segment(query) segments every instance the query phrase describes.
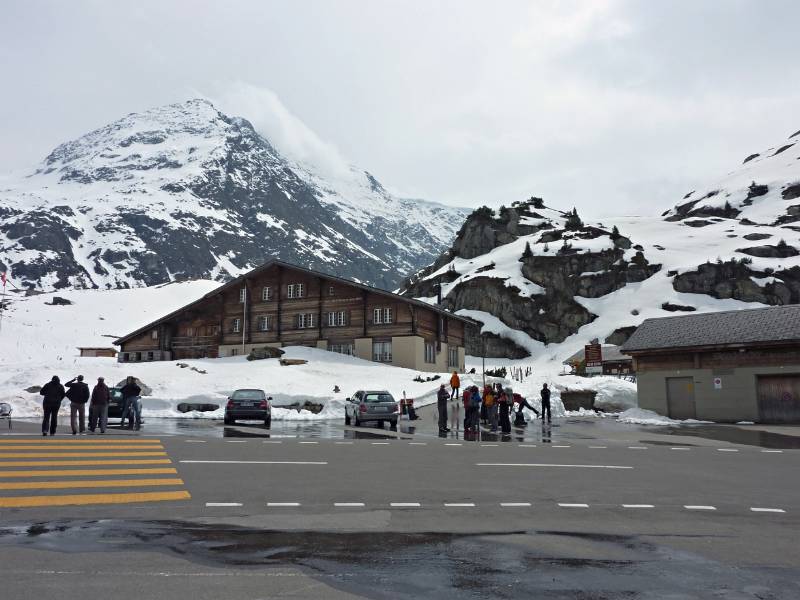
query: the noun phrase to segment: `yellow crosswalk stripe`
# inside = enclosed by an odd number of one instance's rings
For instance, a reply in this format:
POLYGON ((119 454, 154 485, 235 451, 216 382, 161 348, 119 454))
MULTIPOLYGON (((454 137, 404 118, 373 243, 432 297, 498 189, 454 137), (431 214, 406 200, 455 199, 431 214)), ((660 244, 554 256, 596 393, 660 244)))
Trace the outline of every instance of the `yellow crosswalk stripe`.
POLYGON ((149 492, 98 494, 52 495, 46 496, 34 496, 0 497, 0 508, 39 507, 98 504, 114 504, 148 502, 175 500, 189 500, 191 496, 188 491, 171 491, 167 492, 149 492))
POLYGON ((117 444, 121 443, 128 444, 157 444, 162 443, 157 439, 128 439, 127 437, 109 438, 96 437, 91 439, 75 439, 67 437, 61 438, 54 438, 52 437, 46 438, 38 437, 40 438, 20 439, 0 439, 0 445, 4 445, 43 444, 41 443, 52 444, 60 444, 64 443, 73 444, 117 444))
POLYGON ((59 466, 91 466, 114 465, 131 465, 154 464, 172 464, 171 458, 163 459, 116 459, 94 460, 62 460, 40 461, 0 461, 0 467, 27 467, 46 466, 50 467, 59 466))
POLYGON ((164 451, 158 452, 154 451, 140 452, 84 452, 79 451, 70 453, 62 452, 0 452, 0 458, 55 458, 78 457, 100 457, 104 456, 111 457, 128 457, 151 456, 165 456, 168 454, 164 451))
POLYGON ((178 478, 154 478, 149 479, 107 480, 80 480, 20 482, 0 482, 0 490, 39 489, 63 489, 86 488, 131 487, 168 486, 179 486, 184 484, 183 480, 178 478))
POLYGON ((143 446, 141 445, 116 445, 112 446, 106 445, 95 445, 89 446, 87 445, 78 447, 70 445, 27 445, 23 447, 5 447, 0 446, 0 452, 5 451, 19 451, 40 450, 70 450, 74 451, 95 450, 165 450, 162 445, 143 446))
POLYGON ((0 478, 19 478, 52 477, 89 476, 132 475, 178 474, 176 468, 133 468, 131 469, 73 469, 39 470, 0 471, 0 478))

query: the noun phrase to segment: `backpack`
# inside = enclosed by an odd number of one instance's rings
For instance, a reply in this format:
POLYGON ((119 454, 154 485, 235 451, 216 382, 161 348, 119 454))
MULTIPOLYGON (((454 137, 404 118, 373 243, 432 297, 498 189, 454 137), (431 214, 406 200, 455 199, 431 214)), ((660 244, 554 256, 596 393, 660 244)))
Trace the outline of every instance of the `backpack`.
POLYGON ((470 406, 474 408, 480 406, 481 402, 481 398, 479 393, 477 393, 473 392, 470 397, 470 406))

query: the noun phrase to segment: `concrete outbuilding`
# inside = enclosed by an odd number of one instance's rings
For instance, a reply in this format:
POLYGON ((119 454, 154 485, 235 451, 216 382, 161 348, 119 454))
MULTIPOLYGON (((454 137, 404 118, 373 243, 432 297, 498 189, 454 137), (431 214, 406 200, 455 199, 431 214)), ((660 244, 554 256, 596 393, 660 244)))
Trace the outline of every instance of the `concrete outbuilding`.
POLYGON ((623 352, 633 357, 637 376, 639 406, 676 419, 696 419, 726 422, 749 421, 768 423, 800 423, 800 305, 782 306, 671 317, 645 320, 622 347, 623 352))

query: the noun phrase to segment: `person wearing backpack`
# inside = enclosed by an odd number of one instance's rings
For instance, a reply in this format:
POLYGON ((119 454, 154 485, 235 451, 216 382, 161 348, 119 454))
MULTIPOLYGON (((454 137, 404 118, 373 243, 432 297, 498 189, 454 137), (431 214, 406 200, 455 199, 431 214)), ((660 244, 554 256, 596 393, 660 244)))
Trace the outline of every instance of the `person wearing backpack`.
POLYGON ((471 430, 475 433, 479 432, 481 407, 482 399, 478 386, 473 386, 471 392, 471 430))
POLYGON ((490 386, 486 385, 484 389, 483 400, 483 405, 486 406, 488 419, 491 433, 496 433, 498 428, 498 406, 493 392, 490 386))
POLYGON ((511 433, 511 428, 510 413, 512 408, 513 398, 513 393, 511 388, 507 388, 503 391, 501 387, 501 394, 499 398, 499 420, 502 433, 507 434, 511 433))

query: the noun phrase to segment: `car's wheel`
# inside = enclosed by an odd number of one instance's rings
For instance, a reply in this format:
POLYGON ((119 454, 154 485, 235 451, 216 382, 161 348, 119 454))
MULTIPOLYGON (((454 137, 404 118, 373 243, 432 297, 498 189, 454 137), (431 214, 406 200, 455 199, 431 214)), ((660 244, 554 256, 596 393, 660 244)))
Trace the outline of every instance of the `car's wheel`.
POLYGON ((390 422, 390 428, 392 429, 396 429, 397 427, 398 421, 395 419, 390 422))
POLYGON ((354 424, 356 427, 360 427, 362 423, 358 416, 356 414, 354 417, 354 424))
POLYGON ((384 427, 384 423, 383 421, 379 421, 377 422, 377 426, 379 429, 383 429, 384 427))
POLYGON ((235 420, 230 418, 226 416, 224 419, 224 424, 227 425, 231 425, 235 423, 235 420))
POLYGON ((345 425, 348 425, 348 427, 351 423, 351 419, 349 415, 346 410, 345 417, 345 425))
POLYGON ((270 416, 266 418, 264 423, 266 428, 271 428, 271 416, 270 416))

